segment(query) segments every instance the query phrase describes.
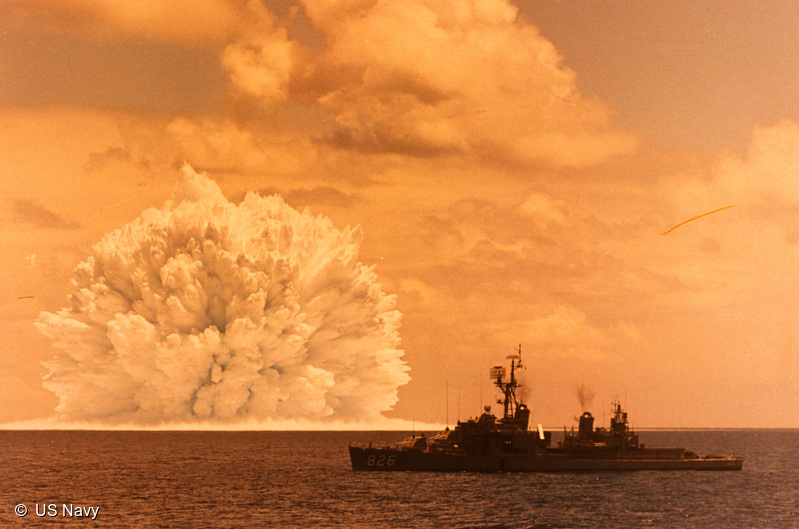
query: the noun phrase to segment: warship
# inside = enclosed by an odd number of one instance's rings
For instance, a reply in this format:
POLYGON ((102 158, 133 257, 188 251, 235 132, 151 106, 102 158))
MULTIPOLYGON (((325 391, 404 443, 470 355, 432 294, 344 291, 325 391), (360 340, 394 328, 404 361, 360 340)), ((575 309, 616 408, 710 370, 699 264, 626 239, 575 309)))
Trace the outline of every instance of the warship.
POLYGON ((479 417, 463 421, 428 438, 423 434, 410 436, 403 441, 388 445, 375 445, 371 443, 350 443, 349 450, 353 470, 378 471, 574 472, 653 470, 742 470, 743 458, 734 456, 698 455, 681 447, 649 447, 639 441, 639 436, 630 427, 627 415, 618 401, 614 403, 609 428, 594 427, 594 417, 587 410, 579 417, 577 431, 564 429, 563 440, 552 444, 552 432, 544 430, 540 424, 534 429, 529 428, 530 408, 517 400, 516 391, 520 386, 516 373, 522 366, 520 345, 517 354, 506 357, 510 362, 510 372, 502 366, 491 367, 490 377, 503 395, 497 402, 503 406, 503 417, 496 417, 487 405, 479 417))

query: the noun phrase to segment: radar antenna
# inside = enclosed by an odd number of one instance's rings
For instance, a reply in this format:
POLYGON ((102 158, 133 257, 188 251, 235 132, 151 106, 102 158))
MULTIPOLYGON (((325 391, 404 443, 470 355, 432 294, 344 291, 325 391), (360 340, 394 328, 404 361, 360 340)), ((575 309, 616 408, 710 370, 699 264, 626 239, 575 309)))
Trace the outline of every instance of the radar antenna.
POLYGON ((519 344, 517 354, 508 355, 507 359, 511 360, 510 377, 507 381, 504 380, 507 373, 505 366, 495 366, 490 369, 490 376, 503 395, 503 399, 498 399, 498 403, 504 405, 504 419, 513 419, 518 403, 516 395, 516 388, 522 386, 516 379, 515 371, 522 367, 521 350, 521 344, 519 344))

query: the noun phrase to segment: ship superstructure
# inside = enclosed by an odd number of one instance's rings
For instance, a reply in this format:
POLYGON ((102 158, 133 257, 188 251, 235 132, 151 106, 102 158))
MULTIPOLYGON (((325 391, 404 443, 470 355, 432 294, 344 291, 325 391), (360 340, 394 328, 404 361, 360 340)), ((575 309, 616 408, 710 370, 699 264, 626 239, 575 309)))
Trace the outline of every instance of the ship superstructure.
POLYGON ((552 445, 552 433, 539 426, 534 430, 529 429, 530 409, 519 400, 516 393, 519 386, 517 371, 523 367, 520 345, 516 354, 507 357, 510 362, 509 372, 502 366, 493 366, 490 371, 491 380, 501 393, 502 417, 496 417, 487 405, 479 417, 458 422, 453 429, 448 428, 431 437, 413 435, 396 444, 381 446, 354 443, 349 446, 352 467, 356 470, 479 471, 552 471, 645 470, 742 470, 743 457, 699 456, 683 448, 665 447, 646 447, 629 426, 627 415, 618 401, 614 406, 609 428, 593 427, 594 419, 589 411, 580 416, 577 432, 564 430, 564 440, 552 445))

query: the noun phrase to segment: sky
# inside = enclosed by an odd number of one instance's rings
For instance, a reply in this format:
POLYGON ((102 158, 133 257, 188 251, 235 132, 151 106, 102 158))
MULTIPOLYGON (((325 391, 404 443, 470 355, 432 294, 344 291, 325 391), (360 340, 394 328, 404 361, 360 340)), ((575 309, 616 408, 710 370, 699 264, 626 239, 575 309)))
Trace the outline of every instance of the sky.
POLYGON ((799 8, 794 2, 685 1, 329 0, 148 0, 125 6, 109 0, 1 0, 0 5, 0 240, 0 423, 52 419, 60 398, 42 384, 49 360, 62 353, 34 325, 41 316, 68 306, 75 272, 105 235, 133 222, 148 208, 166 209, 186 166, 214 182, 232 206, 244 202, 247 191, 281 195, 291 207, 360 231, 358 261, 372 269, 383 293, 393 296, 402 321, 398 331, 410 381, 398 385, 395 402, 383 417, 448 424, 477 414, 496 397, 487 373, 522 346, 524 394, 534 421, 550 427, 568 426, 581 411, 577 388, 590 388, 593 415, 606 418, 612 400, 621 399, 637 427, 795 427, 799 396, 799 285, 799 57, 795 42, 799 8))

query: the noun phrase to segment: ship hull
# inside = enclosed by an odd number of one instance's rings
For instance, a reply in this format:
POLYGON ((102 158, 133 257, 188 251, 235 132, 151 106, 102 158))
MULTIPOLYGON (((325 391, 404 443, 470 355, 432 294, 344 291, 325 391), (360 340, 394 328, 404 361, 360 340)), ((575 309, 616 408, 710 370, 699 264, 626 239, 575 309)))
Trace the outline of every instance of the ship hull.
POLYGON ((634 456, 610 458, 606 453, 594 458, 576 458, 561 454, 541 453, 520 454, 516 453, 487 453, 481 454, 407 450, 399 450, 386 447, 369 447, 349 446, 353 470, 376 471, 416 471, 533 472, 583 472, 606 471, 676 470, 691 471, 731 471, 742 470, 743 460, 739 458, 686 458, 648 459, 634 456))
POLYGON ((456 453, 438 452, 429 452, 414 450, 397 450, 389 448, 374 448, 351 446, 349 448, 353 470, 382 471, 461 471, 494 472, 502 470, 498 460, 495 456, 478 454, 470 455, 456 453))

